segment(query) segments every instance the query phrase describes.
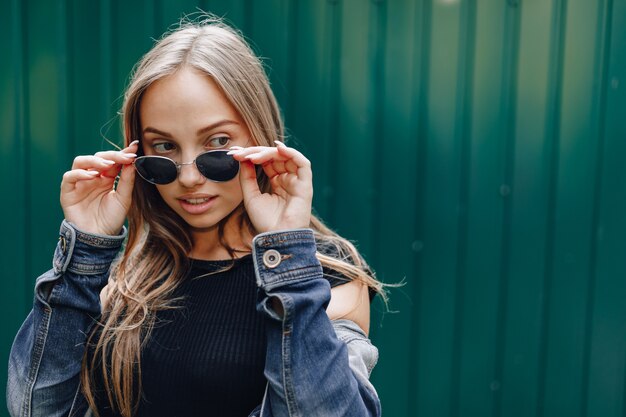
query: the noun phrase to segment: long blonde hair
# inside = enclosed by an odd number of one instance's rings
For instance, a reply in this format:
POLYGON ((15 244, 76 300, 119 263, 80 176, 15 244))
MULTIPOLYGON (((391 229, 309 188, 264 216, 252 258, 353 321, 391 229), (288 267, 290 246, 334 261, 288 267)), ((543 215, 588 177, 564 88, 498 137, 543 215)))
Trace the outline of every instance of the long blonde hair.
MULTIPOLYGON (((137 179, 133 192, 133 201, 128 216, 129 232, 122 258, 112 266, 107 298, 99 325, 91 333, 81 372, 81 382, 85 396, 96 415, 95 381, 101 381, 111 407, 125 417, 131 417, 138 407, 141 390, 141 349, 150 335, 158 311, 173 308, 172 293, 189 268, 188 255, 192 248, 192 239, 186 223, 162 200, 155 186, 137 179)), ((142 95, 153 82, 172 74, 183 67, 191 67, 204 73, 215 81, 245 121, 255 144, 275 147, 273 140, 284 140, 284 128, 279 108, 261 63, 240 34, 214 17, 210 17, 200 22, 184 22, 178 29, 162 38, 139 62, 133 72, 130 84, 125 94, 122 113, 125 143, 142 138, 139 111, 142 95)), ((318 252, 317 256, 323 266, 349 279, 360 280, 386 299, 383 284, 378 281, 350 242, 338 236, 313 215, 310 224, 319 243, 333 250, 325 254, 318 252)), ((240 227, 246 227, 253 235, 257 233, 241 205, 235 211, 239 216, 240 227)), ((218 226, 220 242, 234 258, 235 252, 224 239, 225 218, 218 226)), ((270 192, 269 181, 260 169, 257 174, 262 192, 270 192)))

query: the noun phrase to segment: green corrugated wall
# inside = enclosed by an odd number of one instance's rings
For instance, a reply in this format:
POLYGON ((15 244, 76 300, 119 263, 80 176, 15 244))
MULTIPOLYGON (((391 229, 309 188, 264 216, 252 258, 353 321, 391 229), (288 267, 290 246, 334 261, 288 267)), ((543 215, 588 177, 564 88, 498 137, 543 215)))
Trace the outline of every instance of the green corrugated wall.
POLYGON ((103 137, 119 141, 120 98, 132 65, 181 14, 201 8, 225 16, 242 29, 266 60, 294 145, 306 153, 314 163, 316 211, 344 235, 356 241, 383 281, 407 283, 392 292, 388 314, 380 302, 375 302, 371 336, 382 354, 373 375, 387 417, 527 417, 625 417, 626 409, 626 0, 242 0, 236 1, 2 0, 0 9, 0 165, 2 229, 0 287, 0 359, 5 364, 12 338, 30 307, 34 277, 50 267, 61 215, 58 199, 60 178, 75 156, 109 147, 103 137))

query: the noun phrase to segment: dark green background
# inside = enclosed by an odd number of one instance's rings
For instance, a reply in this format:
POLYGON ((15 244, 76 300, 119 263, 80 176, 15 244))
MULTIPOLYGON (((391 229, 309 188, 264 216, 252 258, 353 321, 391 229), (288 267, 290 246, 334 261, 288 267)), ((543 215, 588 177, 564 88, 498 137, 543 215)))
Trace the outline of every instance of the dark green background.
POLYGON ((120 142, 118 111, 130 68, 171 23, 197 7, 225 16, 242 29, 265 59, 294 144, 312 160, 315 174, 315 206, 320 215, 346 237, 354 240, 385 282, 407 282, 391 294, 390 314, 376 301, 371 334, 382 355, 373 377, 387 417, 484 416, 561 416, 626 417, 626 169, 626 0, 303 0, 241 1, 2 0, 0 10, 0 169, 3 227, 0 290, 0 360, 5 364, 12 338, 30 307, 34 278, 49 267, 62 215, 58 201, 62 173, 70 168, 73 156, 110 148, 104 137, 120 142))

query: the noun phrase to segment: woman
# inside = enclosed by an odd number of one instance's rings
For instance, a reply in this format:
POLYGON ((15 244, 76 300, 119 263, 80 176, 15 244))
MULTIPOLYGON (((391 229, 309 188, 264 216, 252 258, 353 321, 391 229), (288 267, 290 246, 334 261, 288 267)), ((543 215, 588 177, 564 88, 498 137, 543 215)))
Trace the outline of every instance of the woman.
POLYGON ((352 245, 329 230, 311 214, 312 175, 309 161, 300 152, 283 144, 283 128, 279 110, 260 62, 237 32, 217 21, 186 25, 162 39, 138 64, 125 96, 123 118, 126 148, 77 157, 61 183, 61 204, 65 215, 52 269, 37 279, 34 307, 15 339, 9 365, 8 401, 12 416, 195 416, 361 416, 381 414, 379 400, 368 378, 378 354, 367 338, 370 296, 383 291, 352 245), (113 261, 127 236, 122 258, 113 261))

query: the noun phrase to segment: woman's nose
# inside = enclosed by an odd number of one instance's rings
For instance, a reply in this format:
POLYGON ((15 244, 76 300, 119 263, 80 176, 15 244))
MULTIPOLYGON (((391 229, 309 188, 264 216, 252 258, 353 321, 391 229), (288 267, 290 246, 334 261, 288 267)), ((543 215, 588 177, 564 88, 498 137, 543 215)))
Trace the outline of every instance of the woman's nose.
POLYGON ((179 169, 178 177, 178 181, 185 187, 190 188, 196 185, 204 183, 206 179, 198 170, 194 162, 186 164, 182 164, 179 169))

